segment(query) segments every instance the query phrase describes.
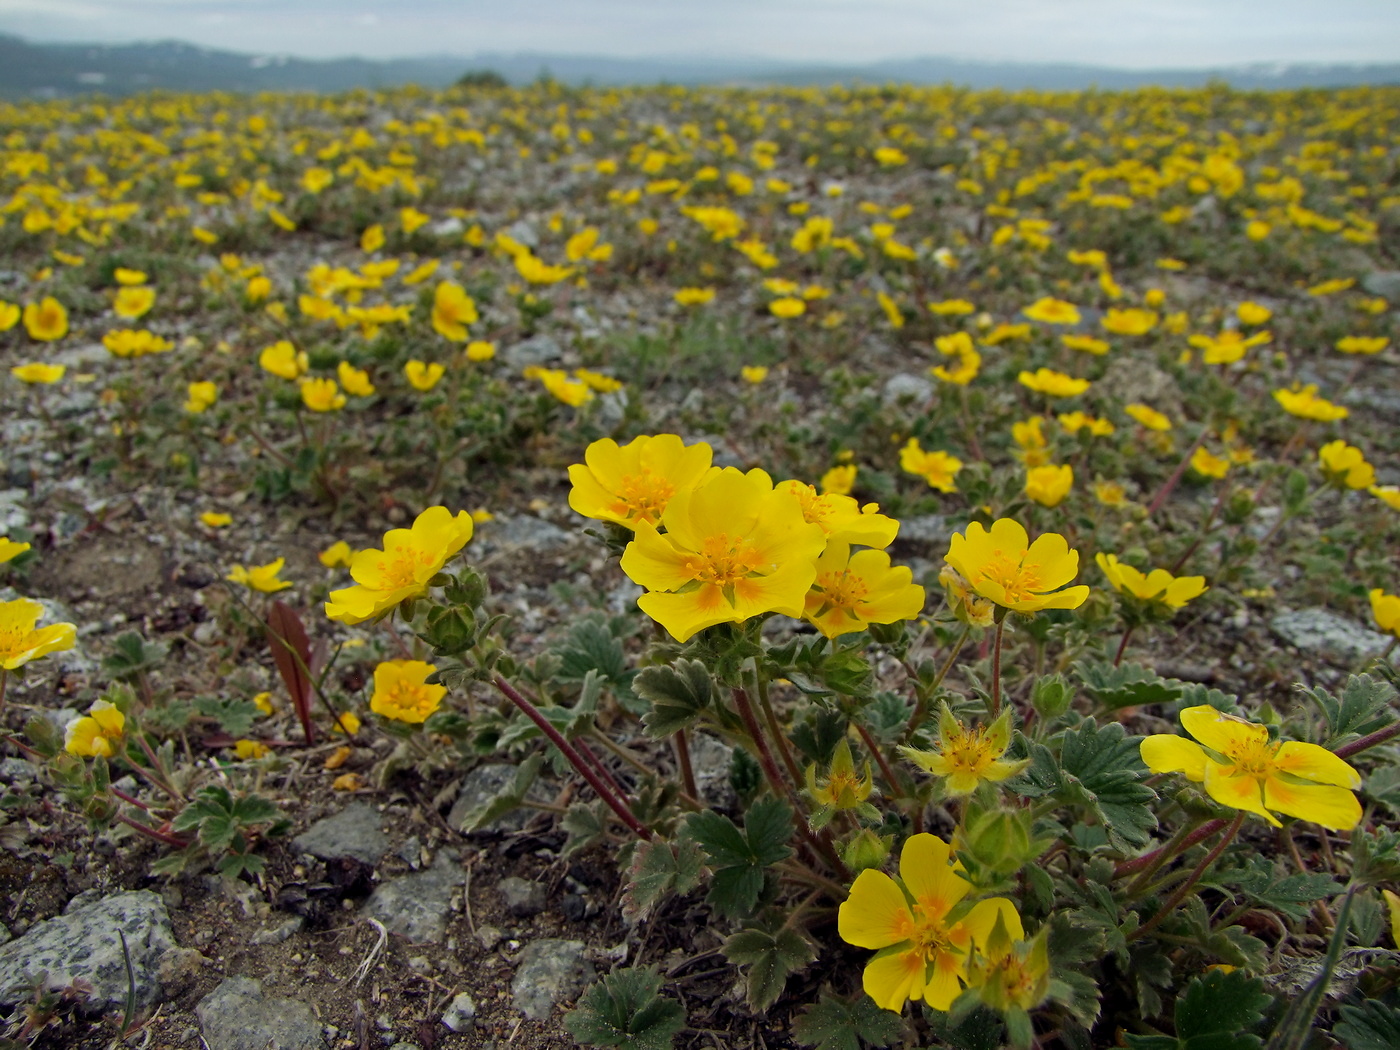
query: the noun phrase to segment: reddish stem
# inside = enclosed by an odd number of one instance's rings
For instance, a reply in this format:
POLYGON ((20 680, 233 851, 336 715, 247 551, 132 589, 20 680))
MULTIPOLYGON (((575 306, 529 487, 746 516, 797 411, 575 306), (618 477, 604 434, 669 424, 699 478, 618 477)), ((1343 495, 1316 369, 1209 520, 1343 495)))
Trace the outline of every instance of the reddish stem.
POLYGON ((1150 518, 1157 512, 1179 482, 1190 463, 1191 458, 1199 447, 1203 444, 1208 432, 1208 427, 1203 425, 1200 433, 1194 443, 1188 449, 1172 475, 1167 479, 1155 495, 1146 512, 1146 516, 1150 518))
POLYGON ((115 817, 118 821, 155 840, 178 849, 184 849, 190 845, 189 841, 143 824, 119 812, 115 817))
POLYGON ((1334 749, 1334 754, 1344 759, 1385 742, 1400 735, 1400 721, 1334 749))
POLYGON ((1187 836, 1179 843, 1170 843, 1132 859, 1122 862, 1115 868, 1114 875, 1115 880, 1142 870, 1155 863, 1164 850, 1171 848, 1181 852, 1210 837, 1227 825, 1229 821, 1223 817, 1206 823, 1187 836))

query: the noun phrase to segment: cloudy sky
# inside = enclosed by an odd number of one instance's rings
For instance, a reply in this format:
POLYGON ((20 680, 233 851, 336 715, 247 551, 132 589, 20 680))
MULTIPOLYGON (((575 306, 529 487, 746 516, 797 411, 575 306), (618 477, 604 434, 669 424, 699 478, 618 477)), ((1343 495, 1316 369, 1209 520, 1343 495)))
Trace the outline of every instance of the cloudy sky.
POLYGON ((621 56, 764 57, 794 60, 851 62, 933 55, 970 59, 1077 62, 1128 68, 1217 66, 1259 62, 1400 62, 1400 0, 899 0, 0 0, 0 30, 40 41, 99 42, 176 39, 232 50, 323 57, 354 55, 373 57, 520 51, 621 56))

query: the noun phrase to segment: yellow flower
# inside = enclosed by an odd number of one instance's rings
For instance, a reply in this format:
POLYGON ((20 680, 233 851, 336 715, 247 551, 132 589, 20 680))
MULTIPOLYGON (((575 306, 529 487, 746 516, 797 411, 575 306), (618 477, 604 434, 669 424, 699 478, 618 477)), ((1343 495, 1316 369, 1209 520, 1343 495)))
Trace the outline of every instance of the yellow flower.
POLYGON ((1074 378, 1066 374, 1042 367, 1035 372, 1021 371, 1018 376, 1018 382, 1029 389, 1053 397, 1070 397, 1079 395, 1086 391, 1091 384, 1088 380, 1074 378))
POLYGON ((1101 250, 1093 249, 1080 251, 1071 249, 1065 255, 1070 264, 1087 266, 1098 269, 1105 269, 1108 264, 1106 253, 1101 250))
POLYGON ((1374 618, 1378 626, 1400 639, 1400 596, 1387 594, 1380 588, 1369 590, 1369 598, 1374 618))
POLYGON ((1262 241, 1268 237, 1272 228, 1270 224, 1261 220, 1256 219, 1250 221, 1246 224, 1245 231, 1247 238, 1253 241, 1262 241))
POLYGON ((1349 409, 1317 396, 1317 386, 1313 384, 1301 386, 1295 382, 1293 389, 1278 389, 1273 392, 1274 398, 1288 413, 1297 417, 1325 422, 1337 421, 1349 417, 1349 409))
POLYGON ((274 593, 290 587, 291 583, 280 579, 279 575, 285 563, 285 558, 279 558, 265 565, 246 568, 241 565, 234 565, 229 573, 225 578, 232 582, 243 585, 262 593, 274 593))
POLYGON ((345 395, 340 392, 335 380, 327 378, 311 378, 303 381, 300 387, 302 402, 309 410, 317 412, 331 412, 341 410, 347 402, 345 395))
POLYGON ((1051 297, 1043 297, 1022 311, 1025 316, 1033 320, 1051 324, 1074 325, 1080 323, 1081 317, 1076 306, 1071 303, 1051 297))
POLYGON ((975 305, 967 300, 959 299, 946 300, 926 303, 927 308, 937 316, 959 316, 973 313, 976 309, 975 305))
POLYGON ((1190 461, 1190 466, 1199 474, 1207 478, 1220 479, 1226 477, 1232 462, 1227 458, 1216 456, 1203 446, 1195 448, 1190 461))
POLYGON ((816 578, 806 597, 803 616, 828 638, 865 630, 869 623, 887 624, 916 617, 926 601, 923 588, 912 583, 912 571, 906 566, 891 566, 889 555, 884 550, 863 550, 851 555, 849 544, 829 541, 816 564, 816 578))
POLYGON ((1082 605, 1089 595, 1089 586, 1080 585, 1058 590, 1073 580, 1078 571, 1079 555, 1070 549, 1064 537, 1056 533, 1044 533, 1031 543, 1023 526, 1010 518, 995 520, 990 531, 975 521, 967 527, 966 535, 954 533, 945 559, 968 583, 977 594, 1005 608, 1024 613, 1032 613, 1044 609, 1074 609, 1082 605))
MULTIPOLYGON (((776 484, 775 489, 797 498, 804 521, 820 526, 829 543, 839 542, 877 548, 887 547, 897 535, 899 524, 896 520, 879 513, 877 504, 871 503, 862 506, 849 496, 833 492, 819 494, 815 486, 796 480, 789 480, 776 484)), ((759 469, 749 473, 767 480, 769 475, 759 469)))
POLYGON ((1336 349, 1343 353, 1369 355, 1377 354, 1386 349, 1389 344, 1389 338, 1382 336, 1371 337, 1355 336, 1348 336, 1340 339, 1334 344, 1336 349))
POLYGON ((348 544, 344 541, 337 541, 325 550, 318 553, 318 561, 327 568, 346 567, 351 566, 353 554, 348 544))
POLYGON ((329 186, 334 180, 333 172, 323 167, 310 167, 303 173, 301 183, 304 189, 311 194, 318 194, 329 186))
POLYGON ((1400 947, 1400 896, 1387 889, 1382 889, 1382 894, 1386 902, 1389 916, 1389 923, 1393 944, 1400 947))
POLYGON ((1013 937, 1005 922, 999 916, 979 953, 970 961, 968 983, 977 989, 978 996, 985 1005, 1002 1014, 1014 1010, 1029 1011, 1046 999, 1050 989, 1050 964, 1048 948, 1048 927, 1044 927, 1030 942, 1013 937))
POLYGON ((1176 577, 1165 569, 1155 569, 1145 575, 1134 567, 1120 562, 1115 555, 1100 552, 1096 557, 1096 562, 1113 588, 1119 593, 1148 602, 1161 602, 1175 611, 1208 590, 1203 576, 1176 577))
POLYGON ((216 403, 218 396, 218 389, 216 383, 205 381, 200 381, 187 384, 187 400, 184 407, 187 412, 194 414, 201 413, 216 403))
POLYGON ((434 328, 443 337, 455 342, 462 342, 468 339, 467 326, 479 321, 479 315, 474 301, 459 284, 444 280, 436 287, 431 321, 434 328))
POLYGON ((404 285, 413 286, 423 282, 435 274, 441 264, 439 259, 428 259, 421 263, 402 278, 404 285))
POLYGON ((1367 462, 1361 449, 1351 446, 1342 440, 1335 440, 1319 448, 1318 458, 1321 468, 1329 483, 1338 488, 1359 490, 1372 488, 1376 480, 1374 468, 1367 462))
POLYGON ((409 360, 404 367, 404 373, 409 383, 418 391, 425 392, 432 390, 445 373, 445 367, 439 363, 427 363, 417 360, 409 360))
POLYGON ((265 691, 255 694, 252 698, 252 702, 264 716, 271 716, 274 712, 274 707, 272 701, 272 693, 265 691))
POLYGON ((368 397, 375 393, 376 389, 370 379, 367 371, 356 368, 347 361, 340 361, 337 367, 337 377, 341 386, 347 394, 359 397, 368 397))
POLYGON ((1069 433, 1077 433, 1083 430, 1088 430, 1091 436, 1108 436, 1114 433, 1115 428, 1109 420, 1094 417, 1080 411, 1060 414, 1057 419, 1061 426, 1069 433))
POLYGON ((1100 356, 1106 355, 1110 349, 1110 343, 1092 336, 1072 334, 1067 334, 1060 335, 1060 342, 1067 348, 1100 356))
POLYGON ((863 987, 879 1007, 900 1012, 907 1000, 923 1000, 933 1009, 947 1011, 960 993, 967 977, 967 962, 974 949, 984 946, 998 920, 1019 940, 1024 930, 1014 904, 1006 898, 989 898, 968 907, 963 902, 973 886, 960 876, 949 844, 932 834, 917 834, 907 839, 900 857, 899 881, 875 869, 865 869, 857 877, 838 913, 838 931, 843 940, 856 946, 880 951, 864 969, 863 987))
POLYGON ((664 536, 647 520, 639 519, 634 523, 635 537, 623 553, 621 567, 631 579, 649 590, 638 601, 639 607, 682 643, 703 628, 726 622, 742 622, 768 611, 800 618, 816 572, 816 560, 827 541, 821 528, 804 520, 798 499, 788 493, 774 490, 763 472, 742 473, 734 468, 725 468, 671 497, 661 516, 664 536))
POLYGON ((871 766, 867 761, 863 776, 857 777, 848 740, 843 736, 835 748, 825 783, 818 783, 816 763, 807 766, 805 775, 807 792, 822 809, 812 817, 812 827, 820 827, 827 823, 834 812, 863 808, 869 809, 866 803, 873 789, 871 766))
POLYGON ((271 293, 272 287, 270 279, 264 276, 256 276, 248 281, 244 293, 246 301, 252 305, 266 300, 271 293))
POLYGON ((29 542, 13 541, 6 537, 0 537, 0 564, 7 563, 32 548, 29 542))
POLYGON ((1059 505, 1072 489, 1073 483, 1073 468, 1068 464, 1061 465, 1048 465, 1029 467, 1023 491, 1027 497, 1044 506, 1052 508, 1059 505))
POLYGON ((144 284, 149 276, 143 271, 122 267, 116 267, 113 275, 118 284, 124 286, 131 286, 144 284))
POLYGON ((373 224, 363 231, 360 242, 361 250, 367 253, 372 253, 377 251, 385 245, 386 237, 382 224, 373 224))
POLYGON ((955 618, 969 626, 990 627, 995 623, 995 606, 993 602, 976 594, 967 580, 950 565, 946 564, 939 571, 939 582, 944 587, 946 599, 955 618))
POLYGON ((1132 403, 1125 406, 1125 412, 1142 426, 1149 430, 1163 432, 1171 430, 1172 426, 1171 420, 1165 415, 1142 403, 1132 403))
POLYGON ((934 750, 925 751, 903 746, 899 749, 907 758, 926 771, 945 780, 944 793, 951 798, 969 795, 983 782, 999 782, 1019 773, 1029 764, 1029 760, 1009 761, 1002 758, 1011 743, 1010 708, 1006 709, 990 726, 968 727, 954 717, 947 703, 943 702, 940 707, 938 724, 939 737, 934 750))
POLYGON ((259 355, 259 364, 263 370, 284 379, 295 380, 305 373, 309 366, 309 359, 306 351, 299 351, 289 340, 281 340, 264 348, 259 355))
POLYGON ((1135 336, 1148 333, 1155 327, 1159 319, 1158 314, 1153 311, 1136 308, 1110 308, 1101 319, 1101 326, 1107 331, 1115 334, 1135 336))
POLYGON ((1267 332, 1259 332, 1245 339, 1238 330, 1228 329, 1213 337, 1205 335, 1193 335, 1188 338, 1189 345, 1203 350, 1202 361, 1208 365, 1232 364, 1242 359, 1246 351, 1254 346, 1265 345, 1271 342, 1271 335, 1267 332))
POLYGON ((1220 712, 1208 704, 1181 710, 1181 724, 1198 743, 1179 736, 1160 734, 1146 737, 1141 744, 1141 758, 1153 773, 1183 772, 1192 782, 1203 783, 1208 796, 1223 805, 1259 815, 1274 826, 1282 826, 1271 810, 1338 830, 1353 829, 1362 817, 1361 807, 1352 790, 1360 785, 1360 777, 1351 766, 1331 752, 1315 744, 1294 741, 1270 743, 1268 727, 1220 712))
POLYGON ((1394 510, 1400 511, 1400 487, 1394 486, 1372 486, 1368 490, 1372 495, 1381 500, 1394 510))
POLYGON ((574 272, 574 268, 548 265, 527 251, 515 255, 514 261, 515 267, 522 278, 532 284, 554 284, 565 279, 574 272))
POLYGON ((330 728, 333 734, 355 735, 361 727, 361 720, 354 712, 340 712, 330 728))
POLYGON ((406 599, 426 593, 432 579, 469 540, 474 532, 471 516, 464 510, 453 516, 443 505, 425 509, 408 529, 393 529, 383 536, 384 549, 370 548, 357 552, 351 560, 350 570, 355 586, 331 592, 324 609, 329 618, 350 625, 358 624, 387 612, 406 599))
POLYGON ((1043 433, 1044 417, 1035 416, 1012 424, 1013 439, 1021 451, 1018 456, 1027 466, 1034 466, 1044 463, 1047 457, 1046 451, 1047 443, 1043 433))
POLYGON ((18 305, 0 300, 0 333, 10 330, 19 322, 22 311, 18 305))
POLYGON ((1020 324, 1002 323, 993 328, 983 336, 981 340, 985 345, 992 346, 1011 341, 1030 338, 1031 326, 1027 324, 1020 324))
POLYGON ((963 466, 963 462, 948 453, 940 450, 927 451, 922 449, 917 438, 911 437, 900 452, 900 464, 904 471, 924 478, 931 487, 945 493, 956 492, 956 476, 963 466))
POLYGON ((679 305, 686 306, 704 305, 713 301, 716 293, 713 287, 683 287, 674 293, 673 298, 679 305))
POLYGON ((72 649, 76 643, 76 626, 70 623, 59 623, 40 628, 35 627, 44 610, 39 602, 23 597, 0 603, 0 669, 13 670, 37 658, 52 652, 72 649))
POLYGON ((65 750, 70 754, 81 757, 111 757, 115 752, 114 743, 120 744, 124 731, 125 718, 121 711, 108 701, 98 700, 91 705, 87 715, 70 721, 65 729, 65 750))
POLYGON ((1127 503, 1126 490, 1121 484, 1109 481, 1099 481, 1094 484, 1093 489, 1097 501, 1105 506, 1120 507, 1127 503))
POLYGON ((769 305, 769 309, 772 314, 780 318, 794 318, 800 316, 806 312, 806 304, 803 299, 794 297, 783 297, 772 301, 769 305))
POLYGON ((494 342, 479 340, 470 341, 465 350, 465 355, 470 362, 484 362, 493 359, 496 354, 496 346, 494 342))
POLYGON ((586 517, 615 522, 632 529, 638 521, 658 524, 670 499, 679 491, 693 487, 710 468, 713 451, 707 443, 686 446, 674 433, 654 436, 640 436, 621 448, 611 439, 603 439, 590 444, 584 454, 585 463, 569 466, 569 477, 573 486, 569 498, 570 507, 586 517))
POLYGON ((268 746, 258 741, 247 739, 239 739, 234 742, 233 749, 236 758, 244 761, 262 759, 270 753, 268 746))
POLYGON ((211 511, 203 511, 199 516, 201 522, 206 526, 212 528, 221 528, 226 527, 231 524, 233 520, 232 516, 226 513, 211 511))
POLYGON ((429 222, 431 217, 415 208, 411 207, 400 208, 400 224, 405 234, 411 234, 429 222))
POLYGON ((31 338, 37 341, 53 342, 63 338, 69 331, 68 313, 62 303, 52 297, 46 297, 39 302, 26 304, 23 313, 23 319, 26 330, 31 338))
POLYGON ((131 320, 140 318, 150 311, 154 304, 156 295, 155 289, 148 286, 124 286, 118 291, 114 300, 113 311, 120 317, 131 320))
POLYGON ((51 365, 40 363, 25 363, 11 368, 11 374, 23 382, 30 384, 47 385, 55 383, 62 379, 66 372, 66 365, 51 365))
POLYGON ((1354 278, 1343 278, 1325 281, 1307 288, 1308 294, 1317 297, 1323 297, 1347 290, 1354 286, 1356 282, 1354 278))
POLYGON ((843 464, 832 467, 825 472, 819 482, 819 486, 822 494, 849 495, 853 488, 858 471, 858 467, 854 464, 843 464))
POLYGON ((892 327, 897 330, 902 328, 905 322, 902 312, 893 298, 883 291, 877 291, 877 300, 892 327))
POLYGON ((372 712, 390 719, 411 724, 421 724, 436 711, 448 691, 444 686, 428 684, 425 679, 437 671, 436 665, 416 660, 392 660, 379 663, 374 670, 374 689, 370 704, 372 712))
POLYGON ((1251 301, 1246 301, 1239 304, 1236 309, 1236 316, 1242 324, 1253 327, 1266 323, 1272 318, 1272 310, 1264 305, 1251 301))
POLYGON ((952 368, 942 365, 935 366, 930 369, 931 374, 943 381, 957 385, 966 385, 975 379, 980 369, 981 357, 974 347, 971 337, 966 332, 958 332, 951 335, 935 338, 935 346, 943 356, 956 357, 956 365, 952 368))
POLYGON ((762 383, 766 379, 769 374, 769 368, 766 366, 743 366, 741 369, 741 376, 744 381, 752 385, 757 385, 762 383))

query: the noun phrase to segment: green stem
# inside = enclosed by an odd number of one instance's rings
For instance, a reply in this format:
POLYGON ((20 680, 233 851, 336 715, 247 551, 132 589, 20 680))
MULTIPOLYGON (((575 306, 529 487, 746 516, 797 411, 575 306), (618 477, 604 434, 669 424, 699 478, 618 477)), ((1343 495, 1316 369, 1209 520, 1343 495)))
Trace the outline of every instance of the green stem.
POLYGON ((1165 845, 1148 855, 1153 858, 1140 872, 1138 876, 1125 890, 1125 899, 1129 901, 1136 900, 1149 883, 1152 877, 1162 866, 1188 847, 1185 843, 1201 824, 1202 820, 1198 818, 1183 825, 1165 845))
POLYGON ((1246 815, 1245 811, 1240 810, 1217 844, 1198 864, 1185 881, 1176 889, 1163 906, 1148 922, 1136 929, 1127 939, 1130 941, 1138 939, 1150 932, 1169 916, 1186 897, 1213 863, 1217 860, 1234 839, 1244 821, 1246 815))
POLYGON ((1005 609, 998 609, 1002 616, 997 620, 993 651, 992 678, 992 690, 990 700, 990 716, 994 719, 999 716, 1001 703, 1001 669, 1005 609))
POLYGON ((922 724, 927 715, 928 703, 950 671, 971 632, 971 625, 965 624, 931 684, 921 692, 917 700, 915 710, 903 734, 903 739, 907 741, 922 724))
POLYGON ((768 729, 777 745, 779 753, 794 785, 802 784, 802 776, 792 753, 785 734, 781 729, 770 701, 767 681, 756 661, 754 671, 756 690, 761 708, 764 714, 768 729))

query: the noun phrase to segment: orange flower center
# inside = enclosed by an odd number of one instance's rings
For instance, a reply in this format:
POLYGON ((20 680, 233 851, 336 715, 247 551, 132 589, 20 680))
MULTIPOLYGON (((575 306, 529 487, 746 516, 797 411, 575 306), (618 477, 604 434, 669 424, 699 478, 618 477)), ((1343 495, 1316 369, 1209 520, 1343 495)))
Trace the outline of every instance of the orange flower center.
POLYGON ((432 709, 432 699, 423 685, 407 681, 396 681, 386 691, 385 704, 399 712, 426 716, 432 709))
POLYGON ((1279 743, 1270 744, 1267 740, 1250 740, 1227 748, 1225 754, 1235 765, 1234 775, 1243 775, 1263 779, 1271 775, 1273 771, 1274 756, 1280 747, 1279 743))
POLYGON ((824 604, 838 608, 850 615, 854 616, 858 606, 863 604, 869 592, 869 588, 865 580, 844 569, 838 572, 827 573, 820 576, 816 582, 823 594, 824 604))
POLYGON ((622 477, 618 493, 618 499, 611 509, 618 513, 654 524, 658 521, 676 490, 674 483, 665 477, 657 475, 643 466, 638 474, 627 474, 622 477))
POLYGON ((963 773, 978 776, 994 761, 993 750, 994 744, 986 737, 985 727, 979 726, 969 730, 964 730, 951 738, 940 743, 939 751, 950 766, 950 774, 963 773))
POLYGON ((386 551, 380 566, 383 590, 394 590, 418 586, 436 567, 436 557, 429 551, 409 545, 397 545, 386 551))
POLYGON ((1015 603, 1031 599, 1042 590, 1041 574, 1033 567, 1024 566, 1019 559, 1014 559, 1002 551, 996 551, 988 561, 978 569, 971 581, 976 589, 984 582, 991 582, 1004 589, 1006 602, 1015 603))
POLYGON ((686 560, 685 569, 696 581, 727 587, 754 574, 762 564, 759 552, 742 537, 731 537, 724 532, 705 539, 701 551, 686 560))

